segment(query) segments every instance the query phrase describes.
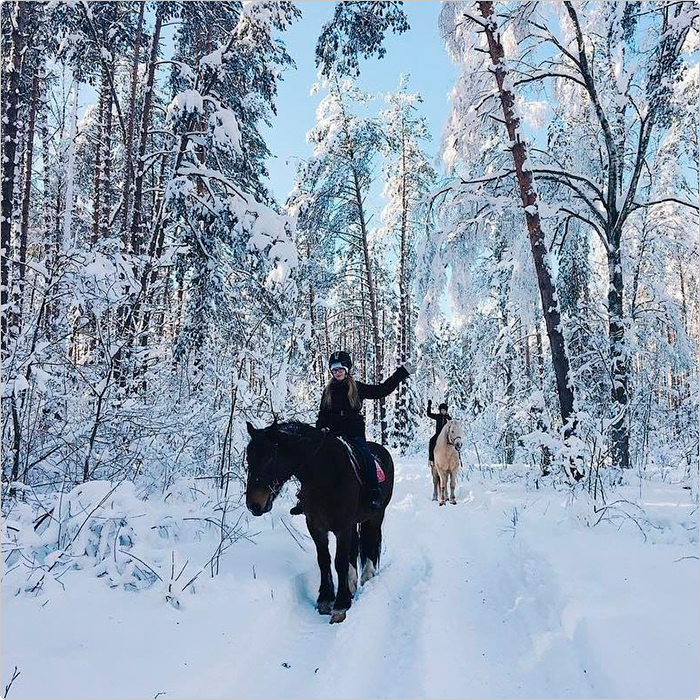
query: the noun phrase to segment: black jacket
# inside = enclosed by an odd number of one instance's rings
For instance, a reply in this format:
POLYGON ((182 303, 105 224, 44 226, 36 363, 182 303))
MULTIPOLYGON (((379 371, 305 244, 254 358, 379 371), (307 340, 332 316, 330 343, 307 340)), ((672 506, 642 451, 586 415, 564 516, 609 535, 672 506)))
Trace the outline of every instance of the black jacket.
POLYGON ((359 406, 354 408, 350 406, 348 398, 348 386, 346 380, 341 381, 331 380, 331 405, 328 409, 322 404, 319 411, 316 427, 321 428, 328 427, 332 433, 352 437, 365 437, 365 423, 361 411, 362 401, 366 399, 379 399, 387 396, 396 389, 400 382, 409 377, 408 373, 404 367, 400 367, 394 374, 379 385, 366 384, 358 381, 359 406))
POLYGON ((435 435, 438 435, 447 422, 452 419, 449 414, 443 415, 439 413, 435 414, 428 409, 427 412, 427 416, 432 419, 436 421, 435 435))

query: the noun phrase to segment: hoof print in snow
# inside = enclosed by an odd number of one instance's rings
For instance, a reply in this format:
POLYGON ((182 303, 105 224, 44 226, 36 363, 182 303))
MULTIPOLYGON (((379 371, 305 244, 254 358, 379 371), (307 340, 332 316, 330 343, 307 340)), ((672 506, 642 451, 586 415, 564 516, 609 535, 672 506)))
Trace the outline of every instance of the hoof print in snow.
POLYGON ((334 610, 331 615, 330 624, 338 623, 343 622, 346 618, 346 610, 334 610))
POLYGON ((286 662, 282 662, 281 665, 283 667, 288 669, 292 667, 291 666, 290 664, 286 662))

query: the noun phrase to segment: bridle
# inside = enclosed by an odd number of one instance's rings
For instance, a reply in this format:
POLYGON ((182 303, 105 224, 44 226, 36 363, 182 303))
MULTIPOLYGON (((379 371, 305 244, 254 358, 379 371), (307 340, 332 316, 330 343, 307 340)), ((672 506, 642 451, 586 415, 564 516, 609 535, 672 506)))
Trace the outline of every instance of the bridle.
MULTIPOLYGON (((279 443, 273 441, 274 448, 271 455, 264 461, 260 469, 263 470, 276 461, 278 455, 279 449, 279 443)), ((271 495, 272 495, 276 498, 282 485, 276 478, 269 487, 271 495)))
POLYGON ((449 435, 449 431, 446 436, 446 440, 447 444, 452 446, 456 449, 454 450, 457 451, 460 463, 460 467, 462 467, 461 453, 461 449, 457 449, 455 442, 451 441, 450 440, 449 435))
MULTIPOLYGON (((304 462, 310 462, 318 453, 323 447, 327 437, 330 433, 321 430, 321 438, 318 444, 310 455, 302 458, 299 462, 300 465, 304 462)), ((279 442, 273 442, 274 448, 271 454, 270 454, 262 465, 261 469, 267 468, 277 460, 280 444, 279 442)), ((283 484, 279 482, 276 478, 269 487, 271 494, 276 498, 283 484)))

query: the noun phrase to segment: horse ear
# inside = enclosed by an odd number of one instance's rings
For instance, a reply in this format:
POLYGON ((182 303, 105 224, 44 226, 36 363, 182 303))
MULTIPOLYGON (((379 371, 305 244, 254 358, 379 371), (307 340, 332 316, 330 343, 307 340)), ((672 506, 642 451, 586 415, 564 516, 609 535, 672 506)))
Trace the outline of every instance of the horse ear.
POLYGON ((251 437, 254 437, 257 431, 252 424, 248 421, 246 421, 246 425, 247 429, 248 432, 251 437))

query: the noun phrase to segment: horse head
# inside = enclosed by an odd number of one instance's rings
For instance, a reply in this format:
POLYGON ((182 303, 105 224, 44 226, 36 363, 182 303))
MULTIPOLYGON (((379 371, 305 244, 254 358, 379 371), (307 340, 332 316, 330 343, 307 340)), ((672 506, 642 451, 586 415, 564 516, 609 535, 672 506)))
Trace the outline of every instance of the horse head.
POLYGON ((455 447, 455 448, 459 453, 462 449, 463 437, 463 429, 458 420, 451 420, 446 424, 447 436, 447 442, 455 447))
POLYGON ((246 490, 246 505, 253 515, 258 516, 270 511, 274 501, 285 482, 291 477, 293 469, 293 462, 288 453, 281 444, 282 435, 276 420, 272 425, 262 429, 255 429, 250 422, 246 422, 247 430, 251 438, 246 449, 248 468, 248 476, 246 490))

